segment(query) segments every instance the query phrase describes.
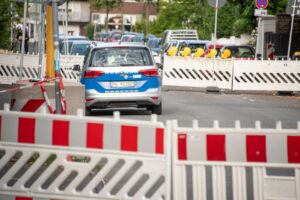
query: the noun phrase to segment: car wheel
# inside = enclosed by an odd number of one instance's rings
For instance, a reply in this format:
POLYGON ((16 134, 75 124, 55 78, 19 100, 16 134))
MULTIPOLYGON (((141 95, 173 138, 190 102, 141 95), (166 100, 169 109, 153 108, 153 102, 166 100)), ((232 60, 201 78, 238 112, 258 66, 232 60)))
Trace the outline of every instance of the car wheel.
POLYGON ((161 115, 162 113, 162 104, 161 103, 158 105, 153 105, 151 108, 152 113, 154 114, 161 115))
POLYGON ((92 114, 91 108, 86 108, 85 112, 85 116, 91 116, 92 114))

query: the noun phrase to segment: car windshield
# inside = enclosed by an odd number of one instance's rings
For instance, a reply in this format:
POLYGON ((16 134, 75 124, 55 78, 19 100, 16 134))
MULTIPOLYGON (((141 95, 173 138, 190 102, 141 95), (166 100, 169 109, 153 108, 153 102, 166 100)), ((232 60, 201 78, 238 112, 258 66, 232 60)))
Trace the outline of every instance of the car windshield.
POLYGON ((71 51, 71 55, 75 55, 77 54, 81 55, 85 55, 87 51, 87 49, 89 45, 90 44, 73 44, 71 51))
POLYGON ((92 67, 109 67, 130 66, 148 66, 153 65, 153 63, 150 55, 148 49, 140 47, 113 47, 111 48, 103 48, 94 50, 92 54, 92 57, 90 65, 92 67))
POLYGON ((198 47, 199 48, 203 48, 204 50, 205 44, 189 44, 188 47, 190 47, 193 54, 194 53, 195 53, 198 47))
POLYGON ((232 47, 234 48, 229 48, 229 49, 231 52, 231 56, 234 57, 253 57, 255 56, 253 50, 249 47, 232 47))

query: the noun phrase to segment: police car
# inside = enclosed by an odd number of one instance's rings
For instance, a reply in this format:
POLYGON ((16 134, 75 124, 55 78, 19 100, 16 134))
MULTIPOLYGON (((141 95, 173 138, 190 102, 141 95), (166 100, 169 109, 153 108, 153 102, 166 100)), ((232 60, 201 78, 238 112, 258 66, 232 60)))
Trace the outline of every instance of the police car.
POLYGON ((163 66, 155 63, 148 47, 142 44, 116 43, 93 43, 89 47, 85 56, 83 65, 81 70, 79 65, 74 65, 73 70, 80 70, 80 82, 85 85, 86 111, 86 115, 90 115, 94 108, 107 108, 130 107, 146 108, 156 114, 162 114, 161 79, 159 69, 163 66))

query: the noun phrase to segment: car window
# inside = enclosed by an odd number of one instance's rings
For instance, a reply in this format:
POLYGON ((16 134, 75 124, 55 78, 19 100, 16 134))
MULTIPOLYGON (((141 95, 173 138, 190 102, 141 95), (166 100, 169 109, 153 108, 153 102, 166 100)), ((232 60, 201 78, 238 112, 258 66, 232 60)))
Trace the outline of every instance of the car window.
POLYGON ((81 55, 85 55, 88 47, 90 45, 88 44, 73 44, 71 51, 71 55, 75 55, 77 54, 81 55))
POLYGON ((117 47, 113 48, 103 48, 94 50, 92 54, 91 61, 89 66, 94 67, 110 67, 131 66, 146 66, 153 65, 153 63, 149 52, 148 49, 144 48, 136 47, 117 47))

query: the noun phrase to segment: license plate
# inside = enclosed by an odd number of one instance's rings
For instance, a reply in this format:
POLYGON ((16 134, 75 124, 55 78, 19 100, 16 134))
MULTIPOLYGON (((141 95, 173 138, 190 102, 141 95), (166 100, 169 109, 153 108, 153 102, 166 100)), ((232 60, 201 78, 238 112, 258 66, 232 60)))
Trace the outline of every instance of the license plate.
POLYGON ((136 86, 134 85, 134 81, 118 81, 120 82, 114 81, 116 82, 111 82, 111 87, 114 88, 128 88, 136 86))

